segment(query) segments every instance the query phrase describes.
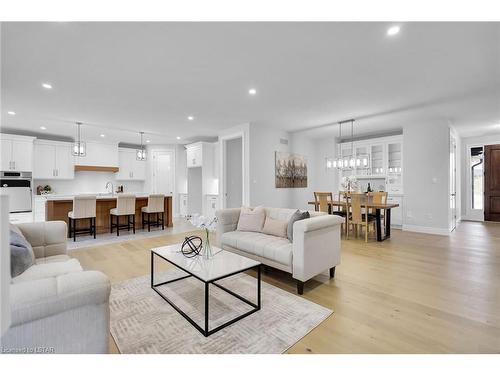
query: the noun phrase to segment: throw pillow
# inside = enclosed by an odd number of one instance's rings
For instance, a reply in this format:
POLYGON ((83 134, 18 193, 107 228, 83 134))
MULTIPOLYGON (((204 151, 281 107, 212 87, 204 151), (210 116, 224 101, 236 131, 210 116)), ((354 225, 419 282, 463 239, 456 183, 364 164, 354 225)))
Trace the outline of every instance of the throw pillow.
POLYGON ((35 258, 32 246, 31 245, 20 232, 14 230, 10 230, 11 273, 11 277, 13 278, 21 274, 35 263, 35 258))
POLYGON ((259 206, 253 209, 248 207, 242 207, 241 209, 237 227, 237 231, 244 231, 261 232, 263 227, 266 215, 264 208, 259 206))
POLYGON ((302 212, 301 213, 298 209, 291 217, 288 223, 287 230, 287 237, 292 243, 293 241, 293 226, 295 222, 301 220, 310 218, 310 214, 308 211, 302 212))
POLYGON ((269 218, 271 217, 266 217, 264 226, 262 230, 262 233, 280 237, 287 238, 287 224, 289 224, 285 221, 269 218))

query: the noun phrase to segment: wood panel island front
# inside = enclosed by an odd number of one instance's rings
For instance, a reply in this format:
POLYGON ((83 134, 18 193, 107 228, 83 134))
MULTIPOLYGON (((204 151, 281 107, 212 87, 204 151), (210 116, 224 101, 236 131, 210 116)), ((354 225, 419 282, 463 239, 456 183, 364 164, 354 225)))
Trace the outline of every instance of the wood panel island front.
MULTIPOLYGON (((117 194, 109 195, 97 195, 96 204, 96 233, 110 233, 110 209, 116 207, 117 194)), ((73 201, 72 196, 55 196, 53 197, 47 197, 46 208, 46 221, 51 221, 58 220, 65 221, 68 225, 68 212, 72 211, 73 205, 73 201)), ((148 195, 136 195, 135 219, 136 225, 136 229, 141 228, 141 208, 148 205, 148 195)), ((165 226, 169 227, 173 227, 172 214, 172 196, 165 196, 164 203, 165 226)), ((88 227, 88 222, 82 219, 77 223, 77 228, 88 227)), ((126 224, 127 217, 121 217, 120 223, 126 224)))

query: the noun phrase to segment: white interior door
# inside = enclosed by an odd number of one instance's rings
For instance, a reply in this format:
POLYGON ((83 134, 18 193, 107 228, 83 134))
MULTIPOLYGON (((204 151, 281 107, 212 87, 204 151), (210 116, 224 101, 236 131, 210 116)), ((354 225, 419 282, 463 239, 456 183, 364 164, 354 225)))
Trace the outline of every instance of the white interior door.
POLYGON ((242 148, 242 138, 235 138, 226 141, 225 154, 225 169, 224 173, 225 177, 224 181, 225 185, 225 207, 230 208, 241 207, 243 198, 242 191, 243 187, 242 148))
POLYGON ((169 195, 173 195, 174 187, 174 155, 173 151, 153 151, 153 183, 152 185, 154 193, 169 195))

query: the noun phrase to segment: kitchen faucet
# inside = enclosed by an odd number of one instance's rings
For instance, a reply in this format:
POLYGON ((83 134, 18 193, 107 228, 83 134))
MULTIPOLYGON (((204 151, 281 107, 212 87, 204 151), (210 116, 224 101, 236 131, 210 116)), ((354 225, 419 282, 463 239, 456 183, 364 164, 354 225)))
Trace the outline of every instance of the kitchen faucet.
POLYGON ((114 186, 112 182, 110 181, 109 180, 106 184, 105 188, 106 188, 107 191, 109 185, 111 185, 111 194, 114 194, 114 186))

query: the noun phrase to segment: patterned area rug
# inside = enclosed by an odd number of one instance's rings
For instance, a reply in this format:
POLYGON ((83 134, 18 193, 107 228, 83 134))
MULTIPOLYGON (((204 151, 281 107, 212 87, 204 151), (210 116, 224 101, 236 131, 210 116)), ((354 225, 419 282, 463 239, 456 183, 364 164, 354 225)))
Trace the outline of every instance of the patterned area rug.
MULTIPOLYGON (((121 353, 195 353, 199 354, 248 353, 267 353, 278 354, 284 352, 334 312, 298 296, 284 291, 262 281, 262 305, 261 310, 217 332, 206 338, 156 293, 151 289, 149 275, 113 285, 110 299, 111 319, 111 333, 121 353)), ((160 287, 162 291, 202 327, 204 320, 204 284, 192 277, 160 287)), ((210 286, 210 329, 252 308, 215 286, 210 286)), ((218 282, 223 286, 234 291, 252 301, 256 301, 256 278, 245 274, 239 274, 218 282)), ((175 278, 183 274, 180 270, 172 269, 164 272, 156 279, 155 283, 175 278)))

